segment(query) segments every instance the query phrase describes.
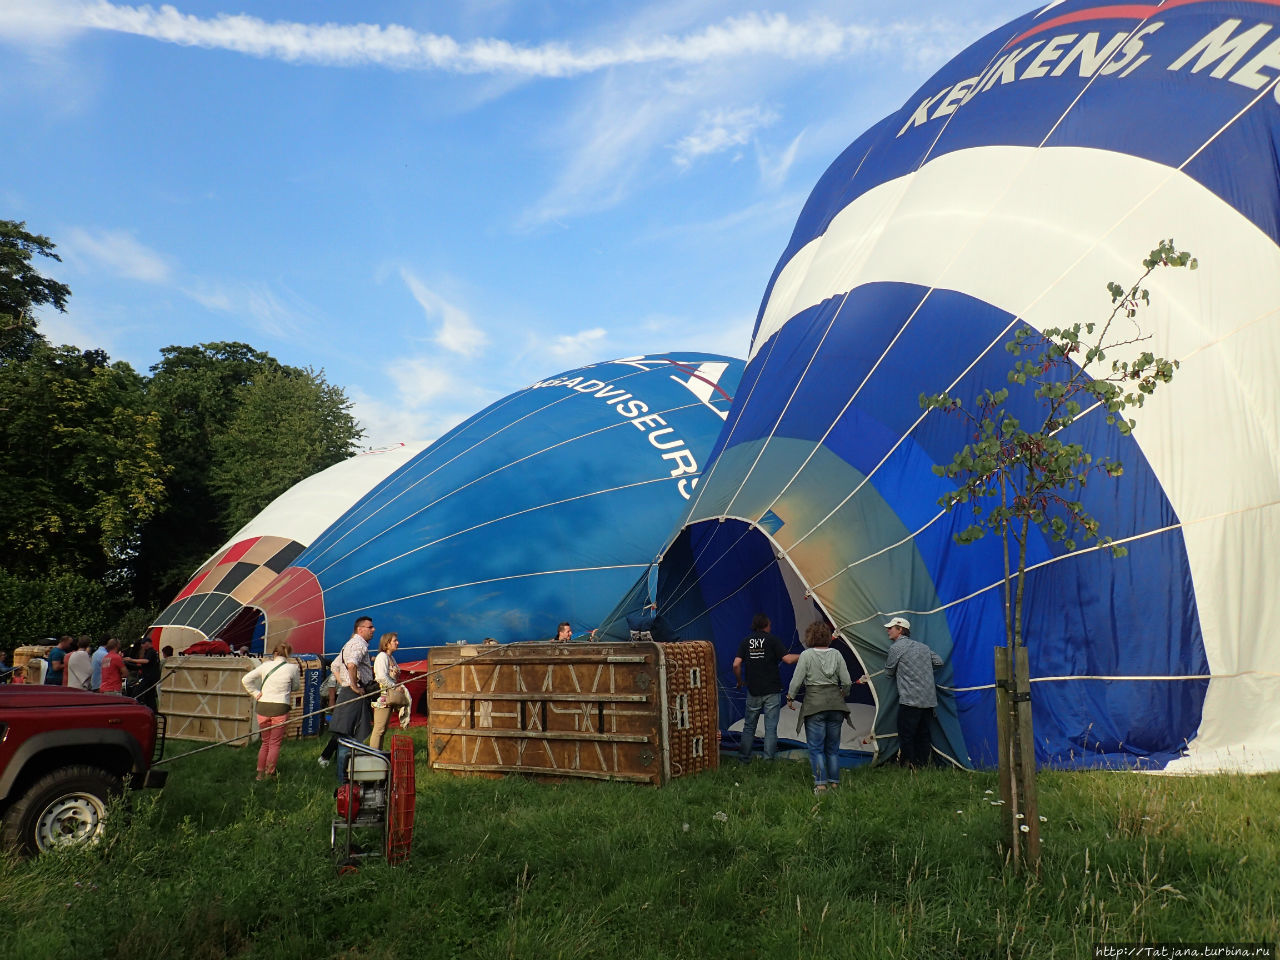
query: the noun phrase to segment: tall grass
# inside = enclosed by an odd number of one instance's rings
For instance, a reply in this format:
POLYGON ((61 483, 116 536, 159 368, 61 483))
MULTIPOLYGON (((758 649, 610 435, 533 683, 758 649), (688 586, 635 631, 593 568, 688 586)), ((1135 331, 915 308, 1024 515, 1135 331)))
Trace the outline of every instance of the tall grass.
POLYGON ((320 745, 294 741, 285 745, 279 783, 254 783, 252 751, 224 749, 176 762, 164 792, 134 799, 130 817, 118 809, 111 835, 99 846, 24 862, 6 860, 0 880, 0 914, 9 920, 0 954, 36 958, 179 958, 634 957, 1089 957, 1094 941, 1277 941, 1280 798, 1276 776, 1175 779, 1111 773, 1042 773, 1040 782, 1045 848, 1041 878, 1015 877, 1000 862, 995 776, 951 771, 851 770, 840 789, 818 801, 810 793, 807 763, 736 764, 656 790, 618 784, 459 778, 418 769, 417 825, 412 860, 398 869, 371 861, 354 874, 339 876, 329 851, 333 777, 313 762, 320 745))

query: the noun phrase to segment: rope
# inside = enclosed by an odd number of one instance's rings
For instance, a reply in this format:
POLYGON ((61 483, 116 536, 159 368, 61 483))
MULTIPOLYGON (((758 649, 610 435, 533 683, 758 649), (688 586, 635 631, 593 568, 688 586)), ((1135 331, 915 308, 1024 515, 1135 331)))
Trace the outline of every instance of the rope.
MULTIPOLYGON (((215 741, 188 752, 159 760, 152 766, 158 766, 200 754, 217 747, 226 746, 257 736, 259 732, 255 730, 238 736, 215 741)), ((502 647, 498 646, 491 650, 480 650, 475 657, 428 671, 424 674, 420 674, 413 680, 428 679, 452 667, 460 666, 491 655, 502 647)), ((376 691, 351 698, 344 702, 343 707, 376 697, 382 696, 384 691, 380 689, 376 691)), ((326 706, 308 713, 304 713, 295 718, 291 716, 288 722, 301 721, 330 712, 330 708, 326 706)), ((387 689, 405 688, 410 681, 402 681, 387 689)), ((541 641, 524 641, 537 643, 541 641)))
MULTIPOLYGON (((1054 682, 1082 680, 1123 681, 1169 681, 1231 679, 1247 676, 1280 677, 1280 672, 1253 670, 1248 670, 1227 674, 1163 675, 1070 675, 1030 678, 1031 683, 1054 682)), ((245 734, 216 741, 190 751, 156 761, 152 766, 159 766, 194 756, 222 746, 226 746, 257 736, 259 731, 251 731, 245 734)), ((517 644, 495 645, 493 650, 480 649, 474 657, 429 670, 414 678, 414 682, 439 675, 450 669, 467 665, 494 654, 505 647, 543 641, 522 641, 517 644)), ((954 693, 995 689, 996 683, 964 687, 954 687, 939 685, 939 689, 954 693)), ((374 692, 351 698, 344 702, 345 706, 382 695, 384 691, 380 689, 374 692)), ((329 706, 292 718, 288 722, 300 721, 329 712, 329 706)), ((877 734, 873 731, 869 736, 873 740, 896 738, 896 733, 877 734)), ((729 696, 728 688, 717 672, 716 681, 722 695, 729 696)), ((406 688, 410 681, 402 681, 387 689, 406 688)), ((867 675, 868 681, 884 674, 884 670, 867 675)), ((175 667, 169 673, 177 672, 175 667)))
MULTIPOLYGON (((1083 680, 1112 681, 1166 682, 1233 679, 1247 676, 1280 677, 1280 672, 1257 670, 1247 670, 1226 674, 1170 675, 1068 675, 1030 678, 1029 683, 1038 683, 1083 680)), ((939 689, 951 692, 968 692, 992 689, 997 688, 997 683, 963 687, 951 687, 939 684, 939 689)))

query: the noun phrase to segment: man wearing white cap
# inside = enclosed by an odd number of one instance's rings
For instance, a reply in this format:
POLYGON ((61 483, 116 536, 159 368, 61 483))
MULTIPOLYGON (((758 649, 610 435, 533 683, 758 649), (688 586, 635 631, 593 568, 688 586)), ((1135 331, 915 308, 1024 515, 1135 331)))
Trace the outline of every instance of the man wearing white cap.
POLYGON ((930 722, 937 703, 936 686, 933 671, 944 665, 939 656, 923 643, 910 639, 910 622, 902 617, 894 617, 884 625, 891 643, 884 670, 897 684, 899 698, 898 723, 899 762, 910 766, 927 766, 931 758, 930 722))

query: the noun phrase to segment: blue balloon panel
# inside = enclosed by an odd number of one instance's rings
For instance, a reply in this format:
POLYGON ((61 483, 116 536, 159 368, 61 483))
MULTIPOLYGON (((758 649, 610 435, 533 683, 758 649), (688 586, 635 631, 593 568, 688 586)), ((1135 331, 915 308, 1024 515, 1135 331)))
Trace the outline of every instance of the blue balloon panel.
POLYGON ((595 627, 663 547, 697 487, 705 459, 722 426, 743 368, 741 361, 698 353, 627 358, 583 367, 538 382, 490 406, 438 440, 370 492, 310 545, 294 564, 295 589, 280 589, 263 602, 269 619, 291 625, 290 636, 312 646, 318 624, 302 625, 296 612, 318 593, 323 604, 323 649, 334 653, 347 639, 357 615, 373 616, 376 632, 398 631, 403 651, 450 642, 508 641, 550 638, 564 619, 580 634, 595 627))

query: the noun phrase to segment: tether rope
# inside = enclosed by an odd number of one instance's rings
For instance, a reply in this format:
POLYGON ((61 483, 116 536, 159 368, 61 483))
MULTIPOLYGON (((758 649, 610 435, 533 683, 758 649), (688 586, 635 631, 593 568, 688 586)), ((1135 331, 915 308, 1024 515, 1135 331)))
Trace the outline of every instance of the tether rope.
MULTIPOLYGON (((1280 672, 1260 670, 1246 670, 1224 674, 1170 675, 1068 675, 1030 678, 1029 683, 1041 683, 1085 680, 1090 681, 1129 682, 1167 682, 1217 680, 1231 679, 1249 676, 1280 678, 1280 672)), ((1000 684, 992 683, 972 686, 958 687, 938 685, 938 689, 955 693, 995 689, 1000 684)))
MULTIPOLYGON (((1030 683, 1076 681, 1165 682, 1194 680, 1230 679, 1251 676, 1273 677, 1280 678, 1280 672, 1253 670, 1246 670, 1228 674, 1165 675, 1070 675, 1030 678, 1030 683)), ((387 688, 349 698, 340 705, 344 708, 372 698, 384 696, 388 689, 405 689, 411 683, 417 683, 441 674, 447 670, 472 664, 502 650, 513 646, 544 643, 546 641, 522 641, 514 644, 496 645, 489 651, 480 646, 474 656, 417 674, 409 680, 403 680, 387 688)), ((253 730, 244 734, 215 741, 190 751, 156 761, 152 766, 159 766, 198 755, 218 747, 231 745, 260 735, 260 730, 253 730)), ((939 689, 952 693, 981 691, 996 688, 996 683, 964 687, 937 685, 939 689)), ((289 714, 286 723, 293 724, 327 713, 336 708, 324 706, 319 709, 296 716, 289 714)), ((732 699, 732 695, 717 671, 716 682, 721 694, 732 699)), ((873 731, 870 735, 871 740, 892 738, 895 734, 877 734, 873 731)), ((884 670, 865 675, 870 680, 884 675, 884 670)), ((176 666, 163 676, 169 676, 176 672, 176 666)))
MULTIPOLYGON (((383 696, 387 690, 407 688, 408 684, 431 678, 450 668, 464 666, 486 657, 499 650, 516 644, 496 645, 493 650, 485 650, 482 645, 475 645, 478 652, 472 657, 418 674, 408 680, 403 680, 389 687, 349 698, 339 705, 332 707, 325 706, 313 711, 296 716, 289 714, 286 723, 300 723, 305 720, 328 713, 337 708, 359 703, 366 700, 383 696)), ((261 735, 259 730, 252 730, 244 734, 215 741, 188 752, 159 760, 152 766, 157 766, 199 754, 218 747, 232 744, 261 735)), ((541 643, 545 641, 524 641, 521 643, 541 643)))

